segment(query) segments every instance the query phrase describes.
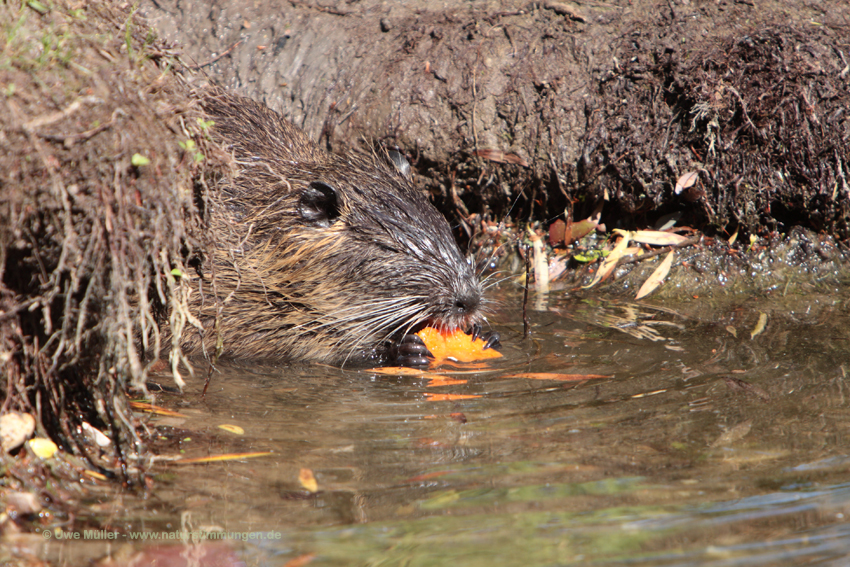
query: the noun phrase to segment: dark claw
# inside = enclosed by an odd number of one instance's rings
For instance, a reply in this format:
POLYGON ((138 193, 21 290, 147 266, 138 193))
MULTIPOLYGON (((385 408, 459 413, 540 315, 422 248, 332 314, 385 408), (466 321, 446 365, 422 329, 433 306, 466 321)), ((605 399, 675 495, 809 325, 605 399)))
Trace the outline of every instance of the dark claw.
POLYGON ((430 362, 429 357, 433 359, 433 356, 428 350, 424 342, 418 335, 412 334, 408 334, 403 337, 396 348, 396 363, 401 366, 427 366, 430 362))
POLYGON ((500 339, 500 333, 493 331, 486 334, 486 337, 482 336, 485 340, 485 344, 482 349, 483 350, 490 348, 497 348, 501 346, 500 339))
POLYGON ((471 336, 473 343, 476 339, 480 338, 486 342, 482 349, 483 350, 490 348, 497 348, 501 346, 500 339, 500 333, 493 331, 482 333, 482 329, 481 325, 476 323, 472 325, 471 336))

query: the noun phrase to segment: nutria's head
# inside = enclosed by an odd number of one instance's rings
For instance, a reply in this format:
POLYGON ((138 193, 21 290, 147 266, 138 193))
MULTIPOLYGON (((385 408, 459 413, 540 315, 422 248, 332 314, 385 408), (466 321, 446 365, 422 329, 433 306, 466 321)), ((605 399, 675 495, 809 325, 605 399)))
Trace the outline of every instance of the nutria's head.
MULTIPOLYGON (((218 92, 203 103, 214 122, 213 132, 235 156, 239 172, 233 180, 222 181, 220 208, 212 214, 213 230, 222 237, 213 255, 218 306, 208 296, 199 306, 206 329, 203 343, 210 351, 215 342, 212 319, 217 312, 225 356, 303 359, 337 363, 382 358, 389 344, 420 324, 467 329, 482 320, 483 288, 472 266, 458 248, 446 220, 409 180, 380 158, 330 155, 316 147, 303 133, 264 106, 249 100, 218 92)), ((189 349, 200 348, 200 339, 186 338, 189 349)))

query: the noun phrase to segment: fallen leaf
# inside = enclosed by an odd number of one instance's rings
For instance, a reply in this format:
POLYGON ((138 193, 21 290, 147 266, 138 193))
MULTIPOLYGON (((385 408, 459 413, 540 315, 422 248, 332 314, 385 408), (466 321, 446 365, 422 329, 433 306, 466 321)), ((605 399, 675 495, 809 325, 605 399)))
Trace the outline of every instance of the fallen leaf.
POLYGON ((244 435, 244 429, 236 425, 226 424, 220 424, 218 427, 221 429, 237 435, 244 435))
POLYGON ((131 165, 138 167, 144 166, 150 164, 150 159, 136 152, 131 158, 131 165))
POLYGON ((157 415, 160 415, 172 417, 187 417, 186 415, 170 410, 145 402, 130 402, 131 409, 144 412, 153 413, 157 415))
POLYGON ((106 476, 98 472, 90 470, 84 470, 83 473, 84 474, 91 477, 101 481, 106 481, 108 480, 106 476))
POLYGON ((104 434, 99 430, 86 422, 82 422, 81 427, 92 440, 100 447, 107 447, 111 445, 111 440, 104 434))
POLYGON ((308 553, 310 554, 305 554, 292 559, 287 562, 283 567, 304 567, 315 559, 316 555, 312 553, 308 553))
POLYGON ((427 401, 448 401, 481 398, 481 395, 453 394, 424 393, 425 397, 427 401))
POLYGON ((619 260, 628 246, 630 238, 629 233, 622 232, 623 236, 611 252, 600 265, 600 266, 590 285, 584 286, 585 289, 592 287, 609 276, 616 266, 619 260))
POLYGON ((632 240, 646 244, 662 246, 679 246, 689 239, 684 236, 675 233, 650 230, 639 230, 633 232, 631 235, 632 240))
POLYGON ((33 454, 42 459, 47 459, 52 457, 58 450, 58 448, 54 442, 46 438, 35 438, 28 441, 27 444, 33 454))
POLYGON ((456 472, 452 470, 447 470, 445 471, 440 471, 428 473, 412 477, 406 480, 407 483, 420 482, 426 480, 428 480, 456 472))
POLYGON ((2 450, 7 452, 12 450, 23 444, 33 433, 35 429, 35 420, 33 416, 27 413, 10 412, 0 416, 0 446, 2 450))
POLYGON ((431 374, 429 372, 414 368, 408 367, 378 367, 369 369, 367 372, 387 375, 404 376, 427 376, 431 374))
POLYGON ((638 291, 635 299, 641 299, 655 290, 664 280, 668 274, 671 267, 675 252, 671 250, 660 264, 643 284, 638 291))
POLYGON ((506 375, 505 378, 517 378, 541 380, 568 381, 578 381, 594 379, 612 378, 612 376, 606 375, 586 374, 588 375, 576 374, 548 373, 517 373, 519 374, 506 375))
POLYGON ((236 460, 266 456, 272 454, 272 452, 267 451, 265 452, 234 453, 219 455, 205 457, 182 459, 173 462, 179 464, 192 464, 236 460))
POLYGON ((599 224, 599 217, 598 216, 572 223, 568 230, 565 230, 563 241, 567 246, 572 242, 582 238, 595 229, 599 224))
POLYGON ((685 189, 692 187, 696 183, 698 179, 698 171, 692 171, 681 175, 678 179, 674 189, 674 194, 678 195, 685 189))
POLYGON ((467 423, 467 419, 464 413, 460 412, 454 412, 450 414, 451 418, 459 423, 463 424, 467 423))
POLYGON ((468 380, 448 378, 450 377, 437 376, 439 377, 430 378, 427 387, 437 387, 455 385, 459 385, 466 384, 468 380))
POLYGON ((631 396, 632 399, 639 399, 660 394, 666 392, 667 392, 667 388, 658 390, 636 394, 631 396))
POLYGON ((449 358, 460 362, 473 362, 478 360, 503 357, 501 353, 492 348, 484 349, 485 341, 479 337, 473 341, 471 336, 459 329, 452 331, 442 331, 433 327, 426 327, 416 333, 422 339, 437 364, 449 358))
POLYGON ((755 337, 763 332, 766 326, 767 320, 767 314, 760 312, 760 316, 755 328, 751 332, 751 340, 755 338, 755 337))
POLYGON ((300 485, 310 492, 314 493, 318 491, 318 484, 313 473, 310 469, 306 468, 301 468, 299 474, 298 478, 300 485))
POLYGON ((548 234, 549 240, 549 244, 554 247, 561 245, 564 242, 565 238, 566 223, 562 220, 557 220, 550 225, 548 234))
POLYGON ((548 293, 549 289, 549 265, 544 244, 542 239, 537 237, 532 237, 533 259, 533 266, 535 277, 535 288, 539 293, 544 294, 548 293))
POLYGON ((21 514, 33 514, 39 512, 42 508, 39 497, 33 493, 20 491, 12 491, 10 492, 4 492, 4 499, 6 507, 5 513, 8 514, 11 509, 21 514))

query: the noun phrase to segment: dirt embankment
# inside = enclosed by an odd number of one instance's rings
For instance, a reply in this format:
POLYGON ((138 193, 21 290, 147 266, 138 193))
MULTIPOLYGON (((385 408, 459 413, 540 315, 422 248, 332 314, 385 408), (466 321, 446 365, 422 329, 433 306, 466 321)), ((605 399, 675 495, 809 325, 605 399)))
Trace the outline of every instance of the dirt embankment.
MULTIPOLYGON (((0 207, 0 371, 4 413, 14 410, 35 415, 39 434, 52 437, 69 453, 85 456, 93 469, 131 479, 140 472, 136 466, 142 444, 124 392, 129 387, 142 388, 150 362, 143 359, 143 349, 158 350, 157 314, 169 312, 172 325, 186 325, 185 288, 178 282, 190 259, 202 253, 204 236, 200 209, 204 171, 209 170, 193 140, 203 140, 202 123, 186 88, 171 71, 175 55, 129 7, 111 3, 59 3, 5 3, 0 6, 0 207), (100 447, 86 434, 85 422, 103 430, 111 443, 100 447)), ((45 484, 50 476, 46 473, 32 477, 45 484)), ((15 464, 23 469, 36 464, 15 464)))
POLYGON ((143 11, 164 34, 175 39, 219 81, 276 107, 329 147, 362 146, 377 141, 406 150, 426 186, 470 232, 481 218, 549 221, 565 212, 575 220, 587 217, 607 194, 602 221, 609 227, 643 227, 670 213, 680 215, 679 222, 717 235, 784 233, 796 225, 846 238, 850 235, 850 115, 850 22, 843 2, 554 2, 378 2, 181 2, 162 0, 143 4, 143 11), (676 180, 690 171, 699 175, 694 190, 676 193, 676 180))

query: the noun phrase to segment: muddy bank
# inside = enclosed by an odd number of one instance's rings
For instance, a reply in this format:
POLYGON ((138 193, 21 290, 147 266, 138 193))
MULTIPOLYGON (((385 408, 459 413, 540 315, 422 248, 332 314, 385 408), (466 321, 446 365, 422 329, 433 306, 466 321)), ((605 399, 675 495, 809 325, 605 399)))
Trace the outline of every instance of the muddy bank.
MULTIPOLYGON (((3 414, 15 411, 35 417, 35 435, 53 439, 65 454, 83 458, 65 471, 72 482, 112 478, 135 484, 143 477, 144 431, 127 404, 127 389, 142 390, 152 359, 144 359, 144 350, 160 351, 159 322, 186 325, 186 289, 179 281, 192 259, 202 254, 205 240, 201 210, 204 180, 216 167, 191 140, 204 141, 189 89, 171 73, 176 54, 128 7, 111 3, 87 5, 59 2, 47 6, 39 3, 1 5, 3 37, 0 53, 0 149, 0 367, 3 414)), ((7 462, 15 477, 46 490, 51 476, 37 458, 7 462)), ((3 430, 3 450, 25 455, 29 449, 16 448, 24 441, 3 430)), ((67 502, 69 498, 52 495, 51 502, 67 502)))
POLYGON ((174 39, 217 80, 280 110, 329 148, 366 147, 375 141, 402 149, 411 159, 422 183, 470 235, 482 220, 532 220, 547 224, 558 217, 582 220, 607 196, 602 221, 608 228, 646 228, 667 214, 679 214, 679 223, 716 236, 785 234, 795 225, 846 239, 850 234, 850 190, 847 165, 850 160, 850 36, 844 3, 764 2, 664 3, 527 2, 383 3, 375 1, 318 3, 303 2, 242 4, 158 1, 143 3, 143 11, 164 35, 174 39), (698 178, 693 188, 676 190, 676 180, 692 171, 698 178))

